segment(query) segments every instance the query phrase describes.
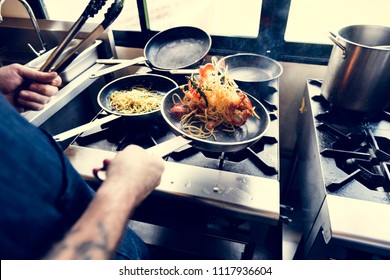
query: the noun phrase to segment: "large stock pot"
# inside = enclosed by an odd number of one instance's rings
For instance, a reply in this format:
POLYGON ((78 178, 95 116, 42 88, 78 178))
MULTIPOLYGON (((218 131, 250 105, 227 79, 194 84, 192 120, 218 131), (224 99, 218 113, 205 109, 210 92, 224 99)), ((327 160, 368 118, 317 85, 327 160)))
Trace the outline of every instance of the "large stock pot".
POLYGON ((330 38, 334 43, 322 89, 322 93, 327 100, 333 105, 355 111, 364 112, 374 112, 382 110, 390 105, 390 27, 371 25, 354 25, 341 28, 337 35, 330 33, 330 38))

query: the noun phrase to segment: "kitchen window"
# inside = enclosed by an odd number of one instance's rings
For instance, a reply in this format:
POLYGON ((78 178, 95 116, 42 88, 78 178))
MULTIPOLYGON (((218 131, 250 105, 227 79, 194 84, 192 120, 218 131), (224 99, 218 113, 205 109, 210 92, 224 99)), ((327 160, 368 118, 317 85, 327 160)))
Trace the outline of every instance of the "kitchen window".
POLYGON ((255 38, 258 35, 262 0, 246 0, 236 1, 216 0, 212 1, 208 0, 148 0, 146 1, 149 14, 151 30, 157 31, 181 25, 184 26, 188 25, 201 28, 213 35, 247 37, 255 38))
MULTIPOLYGON (((209 54, 223 55, 228 53, 245 52, 252 52, 265 55, 279 60, 305 63, 326 64, 331 52, 332 44, 327 37, 329 31, 337 32, 340 27, 353 24, 376 24, 390 26, 390 19, 387 14, 390 9, 390 1, 386 0, 292 0, 243 0, 235 1, 213 0, 126 0, 124 10, 111 27, 114 31, 115 44, 119 46, 143 48, 151 36, 164 29, 180 25, 188 25, 200 27, 212 35, 213 44, 209 54)), ((42 3, 48 19, 75 21, 87 5, 90 0, 33 0, 29 2, 42 3)), ((91 22, 101 22, 103 13, 89 20, 91 22)), ((108 1, 107 6, 111 5, 112 1, 108 1)))
MULTIPOLYGON (((80 16, 87 6, 90 0, 43 0, 42 2, 45 8, 47 14, 47 18, 53 20, 68 21, 75 22, 80 16)), ((111 28, 119 30, 124 30, 141 31, 139 20, 136 0, 128 0, 124 2, 124 7, 121 13, 111 26, 111 28)), ((106 5, 102 9, 98 14, 93 17, 88 19, 88 22, 95 23, 100 23, 104 18, 104 14, 107 9, 114 1, 107 1, 106 5)))
POLYGON ((389 15, 390 9, 390 0, 330 0, 324 1, 302 0, 291 0, 290 8, 288 18, 285 35, 285 41, 292 42, 323 44, 332 44, 327 35, 329 31, 335 33, 344 26, 360 24, 369 24, 390 26, 390 19, 389 15))
MULTIPOLYGON (((246 0, 225 2, 225 0, 216 0, 212 1, 206 0, 145 0, 143 4, 148 13, 148 19, 150 23, 150 29, 154 31, 158 31, 177 26, 193 26, 201 28, 214 35, 256 37, 258 36, 262 0, 246 0)), ((43 0, 47 13, 49 19, 69 21, 76 21, 88 4, 90 0, 66 0, 61 2, 57 0, 43 0)), ((141 31, 136 0, 128 0, 124 2, 124 9, 116 21, 112 25, 112 30, 118 30, 141 31)), ((100 22, 103 18, 104 13, 100 13, 87 21, 91 22, 100 22)), ((108 1, 103 9, 105 10, 110 6, 113 1, 108 1)))

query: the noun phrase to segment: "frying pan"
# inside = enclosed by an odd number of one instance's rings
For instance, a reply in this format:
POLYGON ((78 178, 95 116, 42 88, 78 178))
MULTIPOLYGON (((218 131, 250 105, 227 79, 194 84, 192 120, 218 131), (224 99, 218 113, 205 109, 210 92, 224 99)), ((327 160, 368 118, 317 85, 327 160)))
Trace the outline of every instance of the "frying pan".
POLYGON ((114 92, 120 90, 126 90, 131 88, 134 86, 140 86, 148 89, 152 91, 157 91, 161 94, 165 94, 179 85, 173 80, 164 76, 156 74, 137 74, 135 75, 131 75, 116 79, 103 87, 99 92, 97 96, 97 101, 100 107, 108 113, 109 115, 100 119, 64 132, 53 137, 57 141, 62 141, 103 124, 117 119, 121 117, 135 121, 144 121, 152 119, 161 115, 159 109, 147 113, 135 114, 130 115, 121 113, 114 110, 110 107, 109 102, 110 95, 114 92))
MULTIPOLYGON (((161 114, 173 132, 178 136, 170 140, 172 147, 172 151, 180 147, 180 144, 176 145, 173 143, 178 142, 183 142, 183 138, 187 139, 187 142, 198 149, 213 152, 234 152, 239 151, 256 143, 266 132, 269 126, 270 118, 264 106, 256 99, 250 95, 247 94, 252 104, 255 108, 255 111, 259 117, 259 119, 253 116, 249 117, 244 125, 236 128, 235 132, 225 132, 220 129, 216 133, 217 141, 212 137, 205 139, 201 139, 184 132, 181 127, 180 120, 176 119, 175 114, 171 114, 170 111, 174 104, 172 97, 175 93, 182 97, 185 95, 180 87, 176 87, 164 96, 161 108, 161 114)), ((159 145, 155 146, 156 151, 159 145)))
POLYGON ((278 78, 283 73, 283 69, 280 63, 268 57, 251 53, 239 53, 237 54, 231 55, 224 57, 219 60, 217 65, 224 68, 228 67, 229 76, 234 79, 239 88, 252 94, 265 87, 272 81, 278 78))
POLYGON ((117 60, 113 59, 109 60, 97 60, 98 63, 111 64, 117 64, 117 65, 101 70, 91 75, 92 78, 98 77, 129 66, 144 62, 153 69, 160 71, 168 71, 176 69, 182 69, 194 66, 202 62, 202 61, 209 51, 211 47, 211 36, 201 29, 195 27, 185 26, 168 29, 160 32, 159 32, 150 39, 145 46, 144 51, 144 57, 140 57, 130 60, 117 60))

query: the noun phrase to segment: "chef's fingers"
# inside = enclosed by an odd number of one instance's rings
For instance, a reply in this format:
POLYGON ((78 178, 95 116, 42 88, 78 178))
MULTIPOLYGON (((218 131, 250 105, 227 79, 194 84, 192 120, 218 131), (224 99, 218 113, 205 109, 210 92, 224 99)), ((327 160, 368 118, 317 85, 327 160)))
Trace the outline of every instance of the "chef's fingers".
POLYGON ((17 99, 18 106, 22 106, 24 108, 28 110, 34 110, 38 111, 43 109, 44 105, 48 103, 51 99, 51 97, 37 93, 33 91, 27 90, 24 90, 20 91, 18 96, 17 99))
POLYGON ((57 87, 61 85, 62 81, 59 75, 55 72, 44 72, 38 71, 34 69, 26 67, 18 68, 20 76, 30 81, 48 84, 52 84, 53 86, 57 86, 57 87))
POLYGON ((28 88, 30 91, 35 92, 42 95, 47 96, 53 96, 58 93, 58 87, 49 84, 31 83, 28 88))

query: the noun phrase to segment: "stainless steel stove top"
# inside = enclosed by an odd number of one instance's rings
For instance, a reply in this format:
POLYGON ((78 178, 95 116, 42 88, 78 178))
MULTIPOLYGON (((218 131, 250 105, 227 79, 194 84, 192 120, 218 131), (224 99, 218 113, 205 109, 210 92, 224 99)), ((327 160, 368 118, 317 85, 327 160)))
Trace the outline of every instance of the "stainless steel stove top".
POLYGON ((387 112, 367 115, 331 107, 321 95, 321 81, 315 80, 308 80, 302 103, 299 129, 298 150, 299 161, 296 184, 300 186, 302 205, 304 212, 304 226, 303 241, 299 253, 301 258, 332 258, 343 250, 344 254, 341 258, 346 258, 350 251, 390 256, 390 227, 386 221, 390 215, 389 169, 390 165, 389 156, 390 123, 387 112))
MULTIPOLYGON (((162 183, 159 189, 171 190, 173 195, 178 192, 192 197, 194 190, 201 199, 213 201, 214 205, 221 205, 224 209, 228 209, 230 204, 235 208, 252 208, 254 217, 261 213, 269 213, 271 220, 278 221, 279 209, 279 128, 278 109, 279 103, 278 80, 275 80, 260 92, 251 94, 260 100, 268 110, 271 120, 270 125, 264 137, 252 146, 242 151, 230 153, 219 153, 200 151, 188 145, 164 158, 168 165, 168 175, 170 167, 180 169, 184 172, 172 172, 172 177, 167 181, 176 183, 170 183, 166 186, 162 183), (265 204, 257 200, 267 199, 271 202, 265 204), (191 181, 192 188, 188 188, 186 182, 191 181), (183 183, 180 187, 178 182, 183 183), (252 184, 247 182, 257 182, 252 184), (219 185, 219 190, 215 191, 219 185)), ((121 150, 129 144, 136 144, 147 148, 166 141, 176 136, 172 132, 162 118, 140 123, 131 122, 127 119, 119 119, 106 125, 79 135, 66 151, 70 155, 85 150, 93 149, 96 156, 92 155, 91 161, 99 162, 93 159, 100 153, 106 155, 105 151, 114 152, 121 150)), ((181 85, 185 79, 184 75, 170 75, 181 85)), ((87 164, 85 159, 81 163, 73 163, 79 168, 90 171, 91 167, 80 167, 87 164)), ((103 117, 107 114, 102 110, 95 118, 103 117)), ((146 73, 151 70, 142 67, 139 73, 146 73)), ((93 179, 89 174, 84 174, 89 180, 93 179)), ((85 152, 84 157, 90 156, 85 152)), ((75 159, 71 156, 71 160, 75 159)))
POLYGON ((322 97, 320 86, 309 82, 309 86, 310 104, 317 136, 323 175, 327 193, 340 196, 383 203, 390 203, 390 123, 386 112, 380 112, 374 115, 369 115, 352 112, 342 109, 329 108, 328 102, 322 97))
MULTIPOLYGON (((280 228, 280 236, 267 236, 277 242, 279 248, 271 250, 281 255, 280 196, 279 169, 279 127, 278 110, 279 104, 278 81, 276 80, 258 95, 251 93, 264 104, 270 115, 271 121, 269 128, 264 136, 253 146, 239 152, 227 153, 216 153, 200 151, 188 145, 164 158, 166 162, 166 167, 160 186, 152 193, 151 198, 156 204, 170 201, 169 207, 173 209, 177 206, 180 212, 183 207, 192 206, 190 210, 205 216, 204 220, 212 221, 205 226, 207 231, 212 229, 224 227, 227 219, 228 230, 213 232, 211 235, 233 240, 237 238, 246 243, 259 243, 267 234, 253 234, 253 230, 259 226, 264 228, 275 227, 280 228), (221 225, 217 216, 222 216, 225 221, 221 225)), ((146 148, 162 143, 175 136, 162 119, 144 123, 131 123, 126 120, 118 119, 109 125, 85 132, 77 137, 65 151, 72 164, 84 178, 92 184, 96 183, 91 170, 104 159, 114 157, 115 153, 130 144, 136 144, 146 148)), ((163 223, 175 218, 174 215, 162 217, 163 223)), ((105 112, 100 112, 95 118, 103 117, 105 112)), ((175 221, 169 224, 183 224, 175 221)), ((192 221, 183 221, 189 223, 186 227, 191 225, 192 221)), ((152 206, 157 210, 157 204, 152 206)))

